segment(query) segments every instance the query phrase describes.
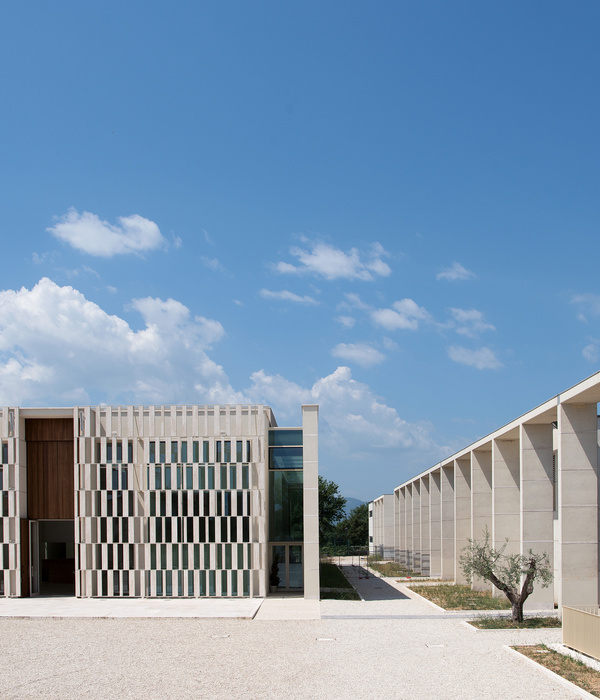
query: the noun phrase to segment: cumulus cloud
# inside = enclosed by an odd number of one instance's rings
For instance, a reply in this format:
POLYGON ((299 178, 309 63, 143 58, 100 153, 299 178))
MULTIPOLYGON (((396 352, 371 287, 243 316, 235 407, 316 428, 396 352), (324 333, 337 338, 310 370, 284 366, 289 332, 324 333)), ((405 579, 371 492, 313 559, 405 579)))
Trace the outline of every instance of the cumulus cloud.
POLYGON ((369 252, 365 253, 353 248, 346 252, 325 243, 304 241, 308 244, 308 248, 294 247, 290 249, 291 255, 298 259, 299 264, 295 265, 281 260, 272 267, 281 274, 311 274, 322 277, 328 280, 342 279, 355 280, 371 280, 378 276, 385 277, 391 275, 391 269, 383 259, 388 255, 381 244, 375 243, 369 252))
POLYGON ((484 313, 475 309, 469 309, 451 308, 450 310, 453 321, 453 325, 457 333, 463 335, 470 337, 476 337, 481 333, 488 330, 495 330, 495 327, 484 320, 484 313))
POLYGON ((455 281, 462 280, 467 280, 476 278, 476 274, 466 268, 458 262, 453 262, 451 266, 444 269, 437 274, 436 279, 441 280, 455 281))
POLYGON ((276 408, 284 414, 294 412, 301 403, 318 403, 320 407, 320 440, 324 453, 335 452, 337 460, 344 456, 348 464, 374 458, 374 451, 391 449, 418 450, 418 459, 423 460, 439 457, 448 450, 437 445, 431 434, 431 426, 424 424, 407 422, 400 417, 395 409, 387 405, 373 393, 368 385, 354 380, 350 368, 341 365, 331 374, 318 379, 311 388, 307 389, 278 375, 270 375, 261 370, 251 375, 252 385, 247 392, 276 408))
POLYGON ((420 321, 429 321, 431 318, 429 313, 423 307, 419 307, 412 299, 406 298, 392 303, 392 308, 373 309, 370 313, 371 317, 375 324, 389 330, 417 330, 420 321))
POLYGON ((571 302, 578 305, 580 309, 578 316, 578 319, 584 322, 587 322, 587 315, 600 315, 600 295, 590 293, 584 294, 574 295, 571 300, 571 302))
POLYGON ((380 352, 375 348, 365 343, 340 343, 333 348, 331 352, 332 356, 351 362, 358 364, 364 367, 369 367, 381 363, 386 359, 385 355, 380 352))
POLYGON ((46 277, 31 289, 0 291, 0 393, 7 404, 50 404, 89 403, 91 394, 95 401, 110 403, 206 403, 246 401, 242 394, 233 390, 222 367, 209 358, 207 350, 222 338, 224 330, 220 322, 200 316, 192 316, 188 308, 176 300, 147 298, 133 300, 130 307, 142 317, 144 327, 136 331, 121 317, 109 314, 69 285, 60 287, 46 277))
POLYGON ((592 363, 597 363, 600 358, 600 341, 594 339, 582 349, 582 354, 584 358, 588 361, 592 363))
POLYGON ((166 242, 155 223, 137 214, 125 217, 119 217, 117 226, 100 219, 97 215, 85 211, 80 215, 76 209, 71 208, 64 216, 60 217, 55 225, 46 229, 56 237, 76 249, 94 256, 103 257, 110 257, 120 254, 140 254, 146 251, 154 250, 164 246, 166 242))
POLYGON ((472 350, 461 346, 452 346, 448 348, 448 355, 450 359, 460 364, 474 367, 478 369, 499 369, 503 365, 490 348, 484 347, 476 350, 472 350))
POLYGON ((301 296, 287 290, 273 291, 265 289, 261 289, 259 293, 262 298, 286 301, 290 301, 296 303, 308 305, 317 305, 320 303, 312 297, 307 295, 301 296))
POLYGON ((356 321, 353 317, 344 315, 341 315, 337 317, 336 316, 335 320, 342 325, 347 328, 351 328, 355 325, 356 321))

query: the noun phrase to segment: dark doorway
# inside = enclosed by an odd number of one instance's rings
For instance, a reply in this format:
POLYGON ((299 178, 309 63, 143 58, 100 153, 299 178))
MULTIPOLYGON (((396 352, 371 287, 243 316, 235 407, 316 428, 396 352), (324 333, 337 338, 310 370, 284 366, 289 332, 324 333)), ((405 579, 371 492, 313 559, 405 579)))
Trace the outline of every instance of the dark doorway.
POLYGON ((41 596, 58 595, 75 596, 75 557, 74 520, 60 520, 58 521, 39 521, 39 588, 41 596))

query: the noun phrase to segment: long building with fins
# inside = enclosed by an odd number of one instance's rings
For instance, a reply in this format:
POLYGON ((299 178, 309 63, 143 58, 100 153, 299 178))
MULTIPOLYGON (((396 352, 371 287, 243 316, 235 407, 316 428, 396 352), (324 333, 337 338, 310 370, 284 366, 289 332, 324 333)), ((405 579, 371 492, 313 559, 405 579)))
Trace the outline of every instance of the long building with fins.
MULTIPOLYGON (((550 588, 536 587, 525 608, 548 609, 565 605, 599 605, 599 486, 598 473, 600 437, 598 406, 600 399, 600 372, 588 378, 396 487, 391 500, 387 494, 370 503, 370 546, 372 552, 384 555, 393 547, 393 557, 409 569, 423 575, 467 583, 457 559, 470 539, 481 540, 486 527, 496 548, 508 541, 506 553, 547 552, 555 574, 550 588)), ((491 584, 475 581, 472 586, 486 587, 491 584)))

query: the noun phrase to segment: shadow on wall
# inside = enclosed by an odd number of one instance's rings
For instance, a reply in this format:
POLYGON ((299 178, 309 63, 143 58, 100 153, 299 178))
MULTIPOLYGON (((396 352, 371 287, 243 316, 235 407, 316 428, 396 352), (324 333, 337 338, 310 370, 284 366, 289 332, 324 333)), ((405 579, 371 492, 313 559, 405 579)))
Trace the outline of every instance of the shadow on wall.
POLYGON ((383 579, 373 575, 370 571, 361 566, 341 566, 342 572, 360 594, 365 601, 394 600, 410 600, 410 598, 393 586, 388 583, 383 579))

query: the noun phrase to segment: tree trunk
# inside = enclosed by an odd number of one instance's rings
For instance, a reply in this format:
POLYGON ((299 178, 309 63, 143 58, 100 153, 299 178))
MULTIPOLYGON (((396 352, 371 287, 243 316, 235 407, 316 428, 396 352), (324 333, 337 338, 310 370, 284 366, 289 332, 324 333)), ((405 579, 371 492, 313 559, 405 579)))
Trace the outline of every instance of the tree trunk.
POLYGON ((512 614, 511 618, 513 622, 523 623, 523 607, 524 601, 518 599, 515 600, 511 601, 512 607, 512 614))

